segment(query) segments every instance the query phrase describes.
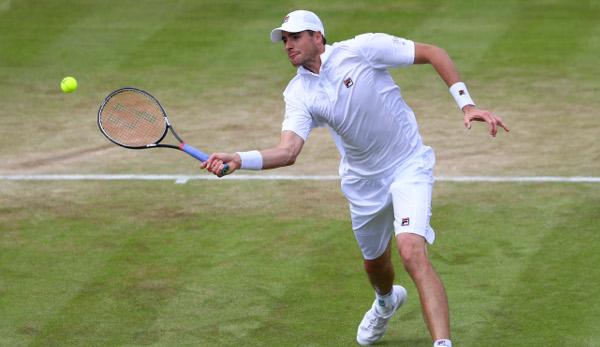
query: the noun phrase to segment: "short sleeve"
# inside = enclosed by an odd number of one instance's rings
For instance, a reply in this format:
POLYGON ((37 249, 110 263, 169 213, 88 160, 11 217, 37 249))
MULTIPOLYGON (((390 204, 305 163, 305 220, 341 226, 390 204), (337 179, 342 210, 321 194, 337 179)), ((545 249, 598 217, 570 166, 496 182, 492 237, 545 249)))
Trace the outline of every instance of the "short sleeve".
POLYGON ((362 55, 365 59, 373 68, 382 69, 393 67, 397 67, 413 65, 415 56, 415 45, 413 41, 382 33, 356 35, 355 42, 359 48, 362 55))
POLYGON ((306 106, 298 95, 293 95, 288 89, 284 92, 285 108, 285 113, 281 131, 291 131, 295 133, 305 141, 306 141, 315 124, 306 106))

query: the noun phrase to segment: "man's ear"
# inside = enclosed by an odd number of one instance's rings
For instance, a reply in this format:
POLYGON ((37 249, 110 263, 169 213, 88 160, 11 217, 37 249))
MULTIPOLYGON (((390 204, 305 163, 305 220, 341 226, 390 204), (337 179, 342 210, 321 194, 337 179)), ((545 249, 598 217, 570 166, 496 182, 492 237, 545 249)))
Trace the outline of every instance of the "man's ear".
POLYGON ((321 32, 317 31, 318 32, 315 32, 318 39, 320 39, 320 41, 323 45, 324 47, 325 45, 324 38, 321 32))

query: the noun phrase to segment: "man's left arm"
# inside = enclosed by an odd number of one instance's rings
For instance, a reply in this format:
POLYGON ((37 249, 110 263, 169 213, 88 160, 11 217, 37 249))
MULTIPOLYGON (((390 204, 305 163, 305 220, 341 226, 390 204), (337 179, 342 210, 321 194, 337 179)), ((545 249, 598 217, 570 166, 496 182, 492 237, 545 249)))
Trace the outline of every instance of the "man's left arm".
POLYGON ((461 80, 458 72, 452 60, 444 49, 432 45, 415 42, 415 51, 414 64, 431 64, 450 89, 451 93, 464 114, 464 126, 470 130, 472 121, 482 121, 488 124, 490 134, 495 137, 499 127, 503 128, 507 133, 510 129, 503 123, 501 118, 489 111, 477 108, 471 98, 465 85, 461 80))

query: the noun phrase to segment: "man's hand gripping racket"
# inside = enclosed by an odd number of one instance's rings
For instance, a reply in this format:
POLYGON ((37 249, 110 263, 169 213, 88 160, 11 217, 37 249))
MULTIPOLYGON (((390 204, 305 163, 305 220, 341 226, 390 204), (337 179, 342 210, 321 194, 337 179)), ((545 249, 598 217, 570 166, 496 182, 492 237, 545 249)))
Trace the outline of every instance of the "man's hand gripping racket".
POLYGON ((201 167, 218 176, 221 177, 224 175, 222 173, 225 166, 228 168, 226 174, 230 174, 237 170, 241 167, 241 159, 238 153, 213 153, 208 160, 202 163, 201 167))
MULTIPOLYGON (((174 130, 167 117, 166 112, 156 98, 144 91, 136 88, 126 87, 114 91, 107 96, 100 107, 98 113, 98 125, 102 133, 112 142, 125 148, 136 149, 155 148, 160 147, 177 149, 183 151, 191 156, 204 163, 210 158, 207 154, 185 143, 174 130), (161 144, 169 129, 180 145, 161 144)), ((229 173, 229 166, 224 163, 218 176, 223 176, 229 173)))

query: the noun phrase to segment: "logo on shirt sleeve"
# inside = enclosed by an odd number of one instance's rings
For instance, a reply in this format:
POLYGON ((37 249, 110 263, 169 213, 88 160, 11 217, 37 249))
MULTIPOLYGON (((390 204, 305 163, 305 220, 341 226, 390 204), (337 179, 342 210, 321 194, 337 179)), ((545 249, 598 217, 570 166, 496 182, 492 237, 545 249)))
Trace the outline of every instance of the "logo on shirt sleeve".
POLYGON ((354 83, 352 79, 349 77, 347 78, 343 81, 343 82, 346 87, 346 88, 350 88, 354 83))
POLYGON ((396 37, 392 37, 392 43, 395 44, 404 45, 402 46, 406 45, 406 41, 403 39, 396 37))
POLYGON ((405 217, 401 219, 401 226, 409 226, 410 222, 410 221, 409 217, 405 217))

